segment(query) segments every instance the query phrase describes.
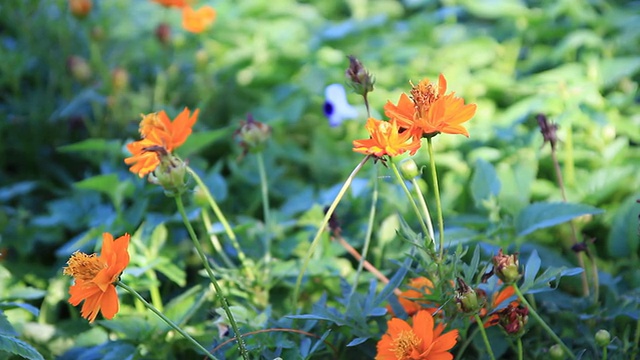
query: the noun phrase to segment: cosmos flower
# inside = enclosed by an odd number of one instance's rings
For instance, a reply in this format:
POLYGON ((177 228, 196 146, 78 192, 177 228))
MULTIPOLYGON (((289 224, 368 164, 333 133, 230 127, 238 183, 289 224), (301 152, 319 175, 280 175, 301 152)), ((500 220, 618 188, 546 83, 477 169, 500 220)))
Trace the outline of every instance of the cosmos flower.
POLYGON ((182 17, 183 19, 182 24, 184 29, 190 32, 195 33, 200 33, 207 29, 214 21, 216 17, 216 13, 215 9, 209 6, 204 6, 196 10, 195 10, 189 6, 182 7, 182 17))
POLYGON ((172 122, 168 117, 164 111, 143 115, 140 125, 139 130, 142 140, 127 144, 127 149, 131 152, 132 156, 125 159, 125 163, 131 166, 130 171, 137 174, 142 177, 155 170, 160 163, 160 156, 164 156, 169 154, 184 143, 192 131, 192 127, 197 120, 199 110, 197 109, 190 115, 189 109, 185 108, 172 122))
POLYGON ((339 126, 344 120, 356 118, 358 114, 356 109, 348 103, 344 87, 340 84, 331 84, 325 88, 325 95, 324 112, 328 119, 331 127, 339 126))
POLYGON ((354 151, 367 155, 372 155, 381 158, 386 155, 393 157, 409 151, 412 156, 419 149, 421 144, 419 138, 413 137, 409 131, 405 131, 401 133, 396 120, 386 121, 378 120, 373 118, 369 118, 366 124, 366 128, 370 135, 370 139, 356 140, 353 141, 354 151))
MULTIPOLYGON (((402 292, 400 296, 398 296, 398 301, 408 316, 412 316, 420 310, 424 309, 429 311, 432 315, 437 308, 425 308, 421 305, 428 303, 427 302, 420 300, 426 294, 430 294, 434 285, 427 277, 418 277, 410 280, 409 283, 409 289, 402 292)), ((388 313, 394 314, 391 307, 387 306, 388 313)))
POLYGON ((63 274, 72 276, 75 280, 73 285, 69 288, 70 297, 68 301, 74 306, 78 306, 84 300, 80 315, 93 323, 99 311, 107 319, 112 319, 119 310, 119 303, 117 294, 114 284, 128 264, 130 259, 127 248, 130 240, 130 235, 126 234, 114 240, 112 235, 104 232, 101 255, 94 254, 88 255, 78 251, 72 254, 66 266, 63 270, 63 274))
POLYGON ((446 95, 447 83, 445 77, 441 73, 437 86, 425 78, 416 85, 412 85, 411 98, 403 92, 396 106, 389 101, 384 107, 386 116, 392 119, 396 119, 399 127, 410 130, 415 137, 431 137, 440 133, 469 135, 468 131, 461 124, 469 120, 476 112, 476 104, 464 104, 464 100, 453 93, 446 95))
POLYGON ((413 318, 412 327, 405 321, 398 318, 393 318, 388 321, 388 329, 377 345, 377 351, 376 360, 451 360, 454 356, 448 351, 456 345, 458 334, 458 330, 453 330, 443 334, 444 328, 444 324, 439 324, 434 327, 434 319, 428 310, 420 310, 413 318))

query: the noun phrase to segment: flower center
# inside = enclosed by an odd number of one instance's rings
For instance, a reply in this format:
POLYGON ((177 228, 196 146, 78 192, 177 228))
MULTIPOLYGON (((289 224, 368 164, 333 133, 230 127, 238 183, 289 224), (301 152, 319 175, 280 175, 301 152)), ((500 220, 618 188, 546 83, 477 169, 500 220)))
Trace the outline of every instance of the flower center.
POLYGON ((383 121, 379 123, 378 129, 380 132, 386 136, 391 133, 392 129, 392 127, 390 123, 385 121, 383 121))
POLYGON ((435 85, 431 83, 427 80, 422 80, 416 85, 412 85, 411 95, 418 115, 419 117, 423 117, 426 113, 430 107, 432 103, 436 101, 438 97, 437 89, 435 85))
POLYGON ((409 357, 411 354, 418 346, 421 342, 421 340, 416 334, 411 331, 403 331, 399 333, 397 338, 393 341, 392 346, 392 350, 398 360, 403 360, 410 359, 409 357))
POLYGON ((139 130, 140 133, 143 138, 149 135, 150 132, 155 129, 159 129, 166 132, 168 130, 165 125, 160 119, 157 112, 149 114, 145 115, 142 115, 142 119, 140 123, 139 130))
POLYGON ((101 270, 108 267, 107 264, 103 263, 96 254, 88 255, 78 251, 72 254, 72 255, 67 263, 68 266, 63 269, 63 274, 72 276, 77 279, 88 281, 93 280, 101 270))

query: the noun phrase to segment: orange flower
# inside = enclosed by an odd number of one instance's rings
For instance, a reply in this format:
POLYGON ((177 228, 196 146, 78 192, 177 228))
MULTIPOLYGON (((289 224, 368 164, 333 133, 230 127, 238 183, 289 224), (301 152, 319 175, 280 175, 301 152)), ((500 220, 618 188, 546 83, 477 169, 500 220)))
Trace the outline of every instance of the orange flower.
POLYGON ((151 0, 165 7, 176 7, 181 8, 187 6, 188 6, 188 2, 185 0, 151 0))
POLYGON ((424 79, 416 85, 412 85, 411 98, 405 94, 401 95, 397 105, 395 105, 389 101, 384 107, 385 113, 389 118, 397 120, 399 127, 410 130, 415 137, 428 136, 433 136, 439 133, 456 134, 462 134, 468 137, 468 131, 461 124, 469 120, 476 112, 476 104, 465 104, 462 98, 455 97, 455 92, 445 96, 447 85, 444 75, 440 74, 438 85, 430 83, 428 79, 424 79))
POLYGON ((449 360, 453 359, 453 355, 448 352, 457 343, 458 330, 453 330, 443 334, 444 324, 438 324, 434 329, 434 320, 431 314, 426 310, 420 310, 413 318, 413 326, 398 318, 392 318, 388 323, 388 329, 386 333, 377 344, 377 351, 376 360, 449 360))
MULTIPOLYGON (((410 289, 402 292, 402 293, 398 298, 399 303, 401 304, 408 316, 412 316, 422 309, 428 310, 431 315, 438 308, 425 308, 421 305, 428 303, 419 299, 425 294, 430 294, 434 284, 426 277, 418 277, 410 280, 409 285, 410 289)), ((394 314, 391 306, 387 305, 387 309, 393 316, 394 314)))
POLYGON ((73 276, 75 281, 69 290, 70 296, 68 302, 75 306, 84 301, 81 311, 81 316, 93 322, 100 311, 106 319, 112 319, 119 310, 119 305, 117 293, 114 284, 128 264, 130 259, 127 249, 130 239, 130 235, 126 234, 114 240, 112 235, 108 233, 103 233, 102 253, 98 256, 94 254, 88 255, 78 251, 72 254, 66 266, 63 270, 63 274, 73 276))
POLYGON ((378 120, 373 118, 369 118, 366 124, 366 128, 371 136, 371 139, 353 140, 353 151, 367 155, 373 155, 380 158, 386 155, 393 157, 401 154, 409 150, 412 156, 420 147, 420 139, 413 137, 409 131, 399 132, 399 127, 396 120, 386 121, 378 120))
POLYGON ((73 15, 78 18, 83 18, 87 16, 90 12, 92 8, 92 0, 69 0, 69 4, 70 10, 73 15))
POLYGON ((216 15, 215 9, 209 6, 204 6, 197 10, 195 10, 188 6, 183 8, 182 18, 183 16, 183 28, 190 32, 195 33, 201 33, 213 23, 215 19, 216 15))
POLYGON ((192 131, 192 127, 197 120, 199 111, 197 108, 191 116, 189 109, 185 108, 175 119, 172 123, 164 111, 146 115, 142 115, 142 119, 139 130, 142 140, 127 144, 127 148, 133 156, 129 157, 124 160, 126 164, 131 165, 130 171, 137 174, 142 177, 155 170, 160 162, 159 156, 170 153, 184 143, 192 131))

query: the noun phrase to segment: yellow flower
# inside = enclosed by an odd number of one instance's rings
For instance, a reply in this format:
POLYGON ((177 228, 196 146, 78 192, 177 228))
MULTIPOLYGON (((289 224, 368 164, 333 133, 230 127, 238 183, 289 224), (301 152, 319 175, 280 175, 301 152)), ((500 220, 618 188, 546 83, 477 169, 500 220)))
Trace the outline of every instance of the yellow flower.
POLYGON ((84 301, 81 311, 81 316, 93 322, 100 311, 106 319, 112 319, 119 310, 119 305, 117 293, 114 284, 128 264, 130 259, 127 249, 130 241, 130 235, 126 234, 114 240, 112 235, 104 232, 103 237, 102 251, 100 255, 94 254, 89 255, 76 251, 67 262, 68 266, 63 269, 63 274, 73 276, 75 281, 69 290, 71 296, 68 301, 75 307, 84 301))

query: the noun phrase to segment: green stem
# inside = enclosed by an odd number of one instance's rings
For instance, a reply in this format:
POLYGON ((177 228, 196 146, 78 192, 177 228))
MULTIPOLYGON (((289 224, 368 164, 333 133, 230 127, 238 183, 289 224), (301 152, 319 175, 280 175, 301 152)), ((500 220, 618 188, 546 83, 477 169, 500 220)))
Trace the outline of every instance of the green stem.
POLYGON ((391 167, 398 181, 406 195, 409 200, 410 204, 419 220, 425 238, 428 238, 429 232, 426 224, 415 201, 406 185, 404 180, 397 168, 397 167, 393 161, 390 161, 391 167))
POLYGON ((434 192, 436 203, 436 207, 438 220, 439 236, 439 258, 441 262, 444 257, 444 222, 443 217, 441 200, 436 167, 433 149, 432 139, 427 137, 429 159, 432 178, 434 188, 434 192))
POLYGON ((370 246, 375 218, 376 210, 376 206, 378 199, 378 167, 375 167, 373 177, 374 186, 372 194, 370 210, 369 217, 367 225, 367 231, 365 236, 365 240, 361 256, 358 266, 357 271, 354 278, 354 284, 349 295, 347 308, 349 308, 351 301, 351 299, 357 288, 359 280, 360 275, 362 272, 368 251, 370 246))
POLYGON ((603 346, 603 351, 602 360, 607 360, 608 358, 608 345, 604 345, 606 346, 603 346))
POLYGON ((178 326, 152 305, 145 300, 141 295, 132 288, 120 281, 117 281, 116 284, 124 289, 136 298, 142 303, 150 310, 163 320, 164 322, 179 333, 193 345, 200 350, 206 354, 210 359, 217 360, 217 358, 213 355, 204 347, 178 326))
POLYGON ((522 339, 523 338, 519 337, 517 339, 518 356, 518 360, 523 360, 523 348, 522 339))
POLYGON ((639 346, 640 342, 640 319, 638 319, 636 325, 636 329, 635 333, 633 349, 631 353, 632 357, 635 357, 638 353, 639 346))
MULTIPOLYGON (((269 264, 271 261, 271 242, 272 238, 271 234, 270 207, 269 203, 268 184, 264 162, 264 158, 262 152, 259 152, 255 155, 257 156, 258 168, 261 186, 261 190, 263 210, 263 218, 265 229, 265 253, 264 257, 265 265, 265 271, 269 273, 269 264)), ((270 284, 268 273, 267 275, 265 284, 270 284)))
POLYGON ((196 250, 215 289, 217 297, 218 297, 226 314, 232 328, 238 340, 238 347, 241 355, 244 360, 248 360, 248 354, 241 333, 239 332, 239 328, 231 311, 227 300, 224 296, 220 287, 214 275, 213 271, 191 224, 186 213, 181 196, 174 196, 178 210, 193 242, 196 250))
POLYGON ((485 345, 487 349, 489 355, 492 360, 496 360, 494 355, 487 335, 482 320, 478 314, 476 313, 474 316, 485 345))
POLYGON ((163 311, 163 307, 162 298, 157 285, 158 281, 157 277, 153 271, 149 272, 152 281, 152 285, 149 290, 150 290, 150 294, 152 302, 152 303, 158 310, 162 312, 163 311))
POLYGON ((544 321, 530 304, 520 290, 518 286, 514 282, 513 287, 518 297, 523 304, 529 309, 529 313, 548 334, 555 340, 557 344, 561 346, 566 354, 572 359, 576 358, 574 354, 555 333, 544 321))
POLYGON ((432 242, 435 241, 435 237, 434 233, 433 226, 429 210, 426 202, 415 177, 412 181, 416 194, 423 212, 427 227, 429 231, 429 235, 432 242))
POLYGON ((247 272, 248 277, 252 282, 255 277, 253 273, 246 264, 246 256, 239 244, 237 238, 230 225, 217 203, 211 194, 208 188, 196 172, 188 166, 187 168, 188 172, 193 178, 204 193, 207 200, 214 213, 222 225, 233 246, 237 250, 238 258, 247 272))
POLYGON ((320 238, 338 204, 346 192, 356 175, 371 156, 368 155, 356 166, 345 182, 334 200, 327 211, 322 222, 319 227, 312 241, 297 278, 293 294, 293 304, 297 304, 302 279, 309 264, 310 259, 319 243, 320 238))
POLYGON ((221 244, 217 236, 213 232, 213 227, 209 215, 208 211, 206 209, 202 209, 201 214, 202 220, 206 230, 209 235, 210 240, 213 247, 217 252, 225 263, 229 268, 235 268, 235 266, 226 254, 222 248, 221 244))

